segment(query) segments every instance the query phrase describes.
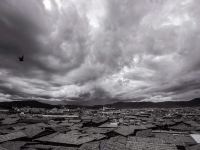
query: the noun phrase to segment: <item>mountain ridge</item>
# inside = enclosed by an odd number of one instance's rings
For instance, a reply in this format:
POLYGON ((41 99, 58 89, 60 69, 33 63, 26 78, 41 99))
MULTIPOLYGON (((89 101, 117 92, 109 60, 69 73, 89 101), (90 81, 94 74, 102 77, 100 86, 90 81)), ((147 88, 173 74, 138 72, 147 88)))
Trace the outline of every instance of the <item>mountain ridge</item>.
POLYGON ((20 107, 18 108, 25 107, 44 108, 49 108, 60 107, 65 106, 71 108, 79 108, 77 107, 84 108, 102 108, 103 106, 107 107, 111 107, 119 109, 128 108, 165 108, 184 107, 196 107, 200 106, 200 98, 196 98, 189 101, 174 101, 156 102, 121 102, 121 101, 109 104, 99 105, 81 105, 77 103, 76 105, 72 103, 68 103, 68 105, 66 101, 63 102, 65 103, 59 102, 56 106, 56 102, 52 104, 48 103, 48 101, 44 102, 35 100, 12 101, 6 102, 0 102, 0 108, 7 108, 9 109, 13 107, 20 107))

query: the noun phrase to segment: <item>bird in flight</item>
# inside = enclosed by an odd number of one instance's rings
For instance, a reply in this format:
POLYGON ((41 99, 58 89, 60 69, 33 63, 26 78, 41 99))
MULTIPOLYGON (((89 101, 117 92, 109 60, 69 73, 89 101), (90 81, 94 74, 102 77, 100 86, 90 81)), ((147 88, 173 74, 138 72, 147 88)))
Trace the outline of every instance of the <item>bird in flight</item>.
POLYGON ((18 57, 19 61, 24 61, 24 56, 23 55, 20 57, 18 57))

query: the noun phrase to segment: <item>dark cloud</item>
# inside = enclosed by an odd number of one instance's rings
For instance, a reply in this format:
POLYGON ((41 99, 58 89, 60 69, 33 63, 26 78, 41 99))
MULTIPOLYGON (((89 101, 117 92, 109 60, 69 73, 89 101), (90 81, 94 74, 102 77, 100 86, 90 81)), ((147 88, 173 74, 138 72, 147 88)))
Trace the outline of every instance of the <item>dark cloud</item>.
POLYGON ((192 0, 168 0, 164 1, 158 0, 153 1, 149 0, 107 0, 71 0, 67 1, 61 0, 2 0, 0 6, 0 100, 24 99, 28 98, 31 99, 52 100, 67 99, 71 97, 81 100, 91 100, 91 104, 113 102, 118 99, 125 100, 142 101, 186 100, 199 96, 200 87, 199 72, 200 59, 199 28, 200 22, 198 1, 192 0), (17 57, 24 55, 25 61, 20 63, 17 57))

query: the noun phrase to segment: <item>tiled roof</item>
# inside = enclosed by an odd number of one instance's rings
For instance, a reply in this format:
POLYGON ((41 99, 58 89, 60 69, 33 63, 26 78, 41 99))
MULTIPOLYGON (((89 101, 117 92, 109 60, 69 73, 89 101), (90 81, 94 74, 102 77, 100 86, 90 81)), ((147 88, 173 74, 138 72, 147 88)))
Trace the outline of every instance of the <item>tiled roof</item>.
POLYGON ((44 137, 40 137, 42 138, 37 139, 37 141, 44 141, 48 142, 59 143, 75 145, 81 145, 81 144, 96 140, 99 140, 105 137, 104 135, 100 134, 93 134, 87 135, 89 134, 83 134, 77 131, 71 131, 65 134, 62 133, 58 134, 54 134, 44 137))
POLYGON ((0 143, 3 142, 11 140, 20 138, 25 137, 26 137, 26 134, 20 131, 18 132, 16 132, 3 135, 0 135, 0 143))

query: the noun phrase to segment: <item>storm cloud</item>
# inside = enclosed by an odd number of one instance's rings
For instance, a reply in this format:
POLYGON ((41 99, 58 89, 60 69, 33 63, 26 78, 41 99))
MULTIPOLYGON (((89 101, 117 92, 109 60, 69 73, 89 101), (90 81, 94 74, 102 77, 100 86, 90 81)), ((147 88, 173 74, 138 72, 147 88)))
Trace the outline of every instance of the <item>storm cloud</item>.
POLYGON ((54 100, 76 98, 80 103, 83 97, 96 103, 101 103, 98 99, 102 99, 103 103, 109 103, 110 98, 114 99, 138 101, 149 101, 188 100, 200 96, 200 22, 200 2, 196 0, 86 0, 1 0, 0 7, 0 101, 20 99, 33 99, 54 100), (18 56, 24 55, 24 62, 18 61, 18 56))

